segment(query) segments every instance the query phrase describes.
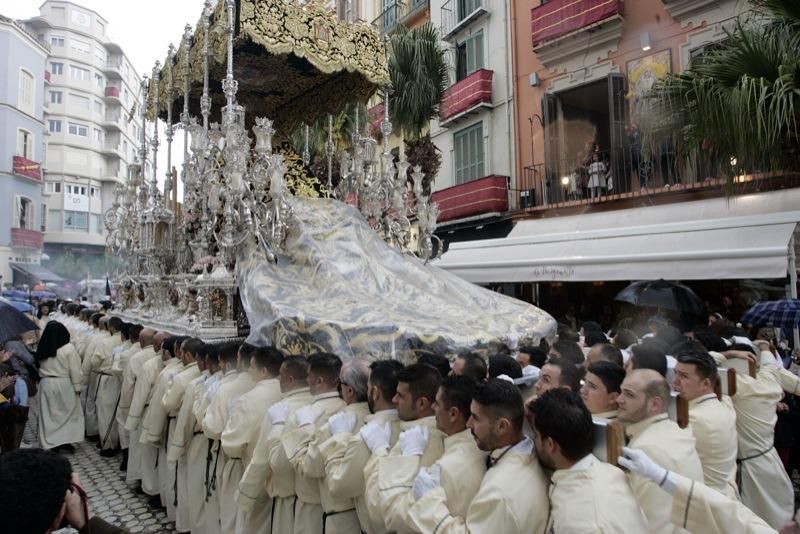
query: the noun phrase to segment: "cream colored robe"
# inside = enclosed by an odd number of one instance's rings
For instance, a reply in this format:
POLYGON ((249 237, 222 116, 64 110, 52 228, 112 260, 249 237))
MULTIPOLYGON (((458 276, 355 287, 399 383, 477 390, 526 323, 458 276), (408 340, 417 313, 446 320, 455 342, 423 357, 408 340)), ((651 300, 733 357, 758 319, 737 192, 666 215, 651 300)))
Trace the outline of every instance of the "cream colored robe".
MULTIPOLYGON (((397 457, 402 457, 402 452, 399 443, 395 443, 390 450, 383 449, 375 451, 365 470, 365 497, 370 516, 377 518, 383 518, 384 525, 388 531, 395 531, 402 528, 406 525, 406 515, 387 510, 383 505, 381 493, 381 481, 390 475, 397 457)), ((416 426, 427 426, 430 430, 430 437, 426 448, 421 457, 417 457, 418 467, 430 467, 442 456, 444 449, 444 434, 437 430, 434 416, 429 416, 424 418, 412 421, 402 421, 399 426, 400 433, 416 426)))
POLYGON ((732 400, 737 412, 738 449, 740 494, 743 503, 773 528, 778 529, 791 521, 794 509, 794 501, 792 484, 774 447, 774 429, 777 418, 776 406, 782 397, 781 387, 769 371, 760 371, 756 379, 737 374, 737 391, 732 400))
POLYGON ((527 534, 544 532, 548 514, 547 479, 532 451, 532 441, 526 439, 507 451, 492 451, 493 458, 499 458, 495 464, 486 471, 478 492, 472 500, 465 516, 456 516, 450 512, 444 488, 438 487, 428 493, 411 507, 409 514, 409 523, 415 531, 427 534, 527 534))
POLYGON ((130 409, 136 387, 137 378, 142 374, 144 364, 151 359, 160 358, 151 345, 130 356, 127 374, 123 376, 120 405, 120 409, 124 414, 123 428, 129 435, 129 448, 128 467, 125 480, 130 483, 141 479, 141 448, 139 444, 140 430, 137 419, 134 430, 129 430, 127 426, 130 409))
MULTIPOLYGON (((356 512, 353 498, 332 493, 328 486, 326 478, 326 465, 325 446, 335 438, 331 436, 328 422, 317 430, 302 461, 296 466, 296 470, 303 475, 318 480, 320 500, 323 512, 324 527, 326 534, 343 534, 360 531, 360 526, 356 512)), ((349 404, 339 412, 356 416, 354 431, 358 431, 369 413, 369 408, 366 402, 349 404)), ((351 433, 341 433, 340 442, 352 437, 351 433)), ((360 473, 362 481, 364 473, 360 473)))
MULTIPOLYGON (((479 449, 470 430, 466 429, 454 435, 443 437, 443 454, 435 463, 441 465, 440 484, 444 491, 449 510, 453 515, 465 517, 470 504, 477 493, 486 470, 486 453, 479 449)), ((414 532, 413 528, 408 522, 409 511, 416 501, 412 491, 414 480, 420 468, 420 456, 401 456, 388 457, 379 464, 379 486, 381 507, 389 529, 398 532, 414 532)))
POLYGON ((294 412, 301 407, 310 404, 312 398, 308 386, 285 393, 281 401, 287 403, 289 410, 287 423, 272 425, 268 413, 264 416, 259 437, 250 462, 246 468, 239 485, 239 496, 238 503, 241 510, 250 513, 266 512, 253 508, 264 489, 273 500, 273 506, 264 518, 265 524, 261 527, 269 532, 290 534, 293 530, 295 492, 294 483, 295 479, 293 470, 287 460, 282 464, 272 463, 271 458, 275 449, 282 449, 280 438, 284 431, 290 431, 294 428, 293 417, 294 412))
POLYGON ((87 436, 99 436, 99 425, 97 413, 96 400, 100 380, 100 375, 96 372, 92 372, 90 368, 90 364, 92 356, 97 349, 97 346, 103 343, 110 335, 106 330, 95 330, 93 334, 88 339, 81 353, 82 365, 82 372, 87 378, 87 382, 88 386, 85 391, 85 404, 84 408, 86 433, 87 436))
POLYGON ((74 346, 70 342, 58 349, 56 355, 41 362, 39 372, 41 379, 39 384, 40 406, 38 416, 39 444, 42 449, 50 449, 61 445, 81 442, 84 438, 84 416, 79 397, 80 392, 83 388, 85 378, 82 373, 80 358, 74 346))
MULTIPOLYGON (((378 515, 373 517, 370 513, 365 496, 365 473, 373 454, 360 437, 358 424, 353 435, 341 434, 332 437, 320 445, 320 452, 325 458, 325 481, 327 492, 339 499, 353 498, 356 512, 362 531, 368 534, 385 534, 387 531, 382 517, 378 515)), ((395 444, 400 432, 400 422, 397 410, 392 409, 365 416, 364 424, 374 421, 382 425, 388 422, 391 426, 390 447, 395 444)))
POLYGON ((195 420, 191 410, 194 397, 196 384, 203 381, 208 374, 199 370, 197 363, 193 363, 186 366, 182 372, 177 375, 172 385, 164 396, 162 401, 170 417, 175 419, 167 442, 167 462, 175 468, 175 483, 176 519, 176 531, 181 532, 187 532, 192 530, 192 526, 188 494, 189 490, 188 484, 189 468, 188 470, 186 449, 193 435, 195 420), (180 392, 180 400, 174 401, 180 392))
POLYGON ((137 455, 140 462, 139 467, 141 471, 142 489, 145 493, 151 496, 160 495, 160 491, 157 467, 158 455, 158 448, 150 441, 140 439, 144 434, 144 430, 141 425, 141 421, 146 409, 151 404, 156 387, 156 383, 164 362, 160 355, 145 362, 136 380, 133 397, 125 427, 131 432, 135 431, 138 438, 137 455))
POLYGON ((736 477, 737 440, 736 425, 736 413, 730 398, 726 396, 720 401, 713 392, 689 401, 689 424, 696 441, 696 448, 703 469, 705 485, 717 490, 735 500, 739 499, 736 477))
POLYGON ((216 463, 215 484, 211 485, 219 507, 219 520, 222 533, 235 532, 236 514, 235 492, 243 471, 241 461, 231 461, 220 447, 219 441, 225 428, 230 413, 238 398, 252 389, 256 384, 248 373, 244 372, 238 374, 225 376, 211 402, 202 422, 203 431, 207 437, 215 441, 216 463))
MULTIPOLYGON (((669 470, 699 481, 703 481, 703 470, 696 449, 695 440, 689 428, 681 429, 675 422, 670 420, 667 414, 662 413, 626 427, 626 434, 631 438, 627 447, 644 450, 656 463, 669 470)), ((679 533, 683 531, 671 523, 669 498, 655 482, 640 476, 628 473, 628 477, 635 496, 647 519, 649 532, 656 534, 669 533, 679 533)))
POLYGON ((601 533, 605 534, 642 533, 647 531, 647 522, 632 491, 624 472, 614 466, 600 461, 591 454, 569 469, 557 470, 552 474, 549 495, 551 505, 550 522, 546 532, 577 534, 601 533))
POLYGON ((208 439, 202 431, 201 422, 209 401, 207 395, 209 386, 222 377, 222 373, 218 372, 213 375, 207 375, 204 380, 195 384, 194 389, 194 400, 190 409, 193 426, 188 432, 189 439, 186 451, 187 464, 189 471, 187 475, 188 485, 188 498, 190 518, 193 533, 205 534, 205 508, 211 473, 211 446, 213 442, 208 439), (200 413, 200 419, 196 416, 200 413))
POLYGON ((301 427, 296 427, 293 431, 284 433, 281 437, 282 450, 295 472, 295 489, 297 496, 295 513, 294 530, 295 534, 321 534, 323 529, 323 511, 319 486, 320 480, 324 474, 324 467, 319 461, 319 456, 308 456, 310 444, 331 416, 345 407, 345 403, 340 397, 337 391, 315 395, 310 406, 320 413, 319 417, 314 423, 301 427))
MULTIPOLYGON (((220 442, 224 453, 232 463, 231 470, 225 474, 230 478, 222 483, 227 487, 232 483, 234 484, 234 501, 239 501, 236 496, 240 480, 245 468, 249 463, 256 445, 266 410, 281 399, 280 385, 277 377, 257 382, 253 388, 239 397, 234 404, 226 423, 220 442), (231 476, 234 472, 239 472, 239 477, 231 476), (234 466, 232 462, 239 462, 239 467, 234 466)), ((258 533, 260 528, 259 523, 263 524, 263 516, 259 513, 251 514, 236 506, 236 519, 235 532, 239 534, 258 533)), ((272 505, 271 500, 263 490, 255 506, 260 511, 271 512, 272 505)))
POLYGON ((130 432, 124 428, 132 396, 133 386, 133 377, 130 371, 130 357, 142 350, 139 342, 130 344, 115 360, 112 366, 112 372, 118 376, 120 380, 120 394, 116 417, 117 428, 120 444, 123 449, 128 449, 130 444, 130 432))
POLYGON ((98 423, 98 430, 102 449, 116 449, 119 443, 118 434, 116 427, 115 412, 117 408, 120 392, 120 382, 118 377, 113 373, 112 368, 116 349, 122 346, 123 341, 119 334, 108 336, 93 345, 93 349, 87 356, 83 363, 84 374, 95 374, 97 381, 97 387, 95 399, 95 405, 98 423))
POLYGON ((673 523, 682 527, 691 532, 699 534, 777 534, 776 530, 769 526, 766 522, 737 500, 731 499, 703 484, 673 473, 670 478, 677 483, 677 490, 673 495, 673 501, 671 518, 673 523))

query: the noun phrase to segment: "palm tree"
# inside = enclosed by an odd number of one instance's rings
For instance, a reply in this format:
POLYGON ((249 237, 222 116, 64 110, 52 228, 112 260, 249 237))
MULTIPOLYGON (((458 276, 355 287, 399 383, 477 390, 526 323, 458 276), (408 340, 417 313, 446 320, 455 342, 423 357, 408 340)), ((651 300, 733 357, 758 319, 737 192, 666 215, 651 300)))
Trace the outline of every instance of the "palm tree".
POLYGON ((431 22, 409 29, 400 24, 391 38, 391 53, 389 59, 389 69, 392 86, 392 92, 389 98, 391 119, 394 129, 404 137, 406 157, 412 165, 420 165, 426 177, 424 186, 427 192, 441 165, 441 155, 426 132, 430 121, 438 115, 440 102, 449 83, 445 52, 440 43, 438 32, 431 22))
POLYGON ((671 130, 679 154, 685 157, 715 161, 716 171, 728 178, 731 185, 733 175, 758 171, 786 171, 800 169, 800 139, 798 128, 800 109, 800 3, 796 0, 751 0, 754 10, 739 18, 735 28, 716 49, 707 53, 682 73, 669 76, 655 86, 651 95, 663 113, 657 122, 671 130))

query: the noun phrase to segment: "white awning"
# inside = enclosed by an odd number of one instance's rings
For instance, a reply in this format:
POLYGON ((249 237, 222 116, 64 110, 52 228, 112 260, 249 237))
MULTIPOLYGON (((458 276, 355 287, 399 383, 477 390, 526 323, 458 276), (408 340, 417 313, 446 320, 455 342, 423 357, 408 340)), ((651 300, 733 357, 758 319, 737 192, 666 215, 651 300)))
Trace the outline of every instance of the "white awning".
POLYGON ((780 278, 787 275, 788 245, 800 217, 800 190, 790 190, 739 197, 733 200, 714 199, 519 222, 507 238, 455 243, 435 265, 475 283, 665 279, 682 280, 701 279, 780 278))

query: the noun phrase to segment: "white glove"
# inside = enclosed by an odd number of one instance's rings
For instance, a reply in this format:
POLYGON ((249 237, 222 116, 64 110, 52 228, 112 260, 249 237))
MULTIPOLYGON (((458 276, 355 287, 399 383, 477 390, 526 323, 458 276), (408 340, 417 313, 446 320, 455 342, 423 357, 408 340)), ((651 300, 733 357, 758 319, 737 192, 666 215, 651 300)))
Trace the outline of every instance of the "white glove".
POLYGON ((268 413, 272 426, 277 425, 285 423, 288 417, 289 412, 289 408, 287 404, 283 402, 280 402, 275 404, 269 408, 268 413))
POLYGON ((330 433, 332 436, 343 433, 352 434, 357 422, 357 417, 354 413, 338 412, 331 417, 328 422, 330 433))
POLYGON ((391 436, 391 427, 389 421, 381 425, 375 421, 371 421, 361 429, 360 436, 370 450, 373 453, 382 448, 388 448, 391 436))
POLYGON ((309 405, 310 406, 305 406, 299 409, 295 412, 295 418, 297 423, 299 427, 307 426, 312 424, 320 417, 321 413, 309 405))
POLYGON ((430 435, 430 428, 423 426, 416 426, 401 433, 398 439, 403 456, 422 455, 427 446, 430 435))
POLYGON ((437 487, 441 486, 441 464, 437 462, 429 468, 424 467, 420 469, 413 483, 413 491, 415 500, 419 500, 423 496, 437 487))
POLYGON ((642 450, 625 447, 623 450, 623 456, 618 457, 618 464, 635 474, 651 480, 670 493, 674 493, 676 486, 674 482, 669 480, 670 472, 666 469, 656 463, 642 450))

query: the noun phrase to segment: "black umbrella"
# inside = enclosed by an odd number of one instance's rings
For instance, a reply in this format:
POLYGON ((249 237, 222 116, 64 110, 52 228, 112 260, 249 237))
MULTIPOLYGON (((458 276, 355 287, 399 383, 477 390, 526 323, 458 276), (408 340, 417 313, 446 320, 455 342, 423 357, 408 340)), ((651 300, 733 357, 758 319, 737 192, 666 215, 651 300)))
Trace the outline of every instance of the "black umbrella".
POLYGON ((15 337, 20 334, 33 330, 38 330, 38 326, 31 320, 13 306, 0 301, 0 342, 4 342, 15 337))
POLYGON ((705 307, 701 299, 688 287, 684 285, 663 280, 653 280, 635 282, 626 287, 615 296, 614 300, 628 303, 641 307, 648 307, 672 310, 680 314, 684 313, 702 316, 705 312, 705 307))

